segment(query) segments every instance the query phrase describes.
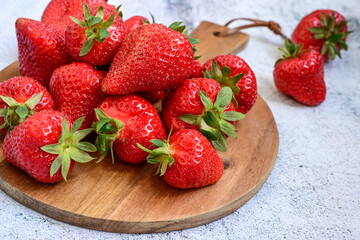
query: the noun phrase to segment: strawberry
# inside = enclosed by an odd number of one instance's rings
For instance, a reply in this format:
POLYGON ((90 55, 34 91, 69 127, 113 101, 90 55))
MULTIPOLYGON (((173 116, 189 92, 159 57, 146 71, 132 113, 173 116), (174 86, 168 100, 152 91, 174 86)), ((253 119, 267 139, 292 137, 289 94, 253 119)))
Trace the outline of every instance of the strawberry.
POLYGON ((31 115, 36 112, 44 110, 54 109, 54 103, 52 98, 50 94, 45 87, 35 80, 31 78, 27 77, 14 77, 0 84, 0 124, 1 133, 4 134, 6 133, 6 129, 10 130, 25 120, 31 115))
POLYGON ((80 20, 74 17, 70 17, 73 21, 67 26, 65 33, 66 46, 72 57, 78 61, 87 63, 94 66, 101 66, 110 64, 116 53, 121 43, 126 36, 125 27, 120 17, 112 11, 106 8, 105 9, 101 6, 97 9, 89 9, 84 1, 84 12, 80 20))
POLYGON ((295 44, 304 43, 303 49, 312 48, 320 52, 324 57, 326 61, 329 57, 331 61, 334 60, 336 55, 341 58, 340 50, 343 49, 347 50, 346 38, 351 32, 347 31, 347 22, 343 16, 339 13, 335 11, 331 10, 317 10, 303 17, 293 32, 291 37, 295 44))
POLYGON ((124 21, 124 23, 126 30, 127 34, 128 34, 133 30, 139 26, 144 24, 145 23, 149 23, 149 20, 147 18, 140 16, 134 16, 124 21))
POLYGON ((14 128, 5 138, 3 144, 3 152, 5 157, 9 162, 30 174, 34 178, 40 182, 49 183, 59 182, 63 179, 67 180, 67 176, 73 167, 74 161, 82 163, 91 161, 93 158, 84 151, 92 152, 96 151, 96 147, 88 142, 79 142, 82 138, 90 133, 93 129, 86 129, 77 131, 81 124, 82 119, 76 120, 70 129, 71 124, 68 119, 60 112, 52 110, 45 110, 40 112, 36 112, 25 121, 14 128))
POLYGON ((222 151, 226 151, 226 135, 236 138, 235 129, 232 121, 241 119, 244 115, 240 113, 235 112, 235 107, 231 101, 232 97, 232 90, 228 87, 224 87, 222 90, 219 83, 212 79, 198 78, 193 79, 188 79, 174 91, 169 93, 163 106, 162 113, 162 117, 165 125, 168 130, 172 129, 176 132, 182 129, 194 129, 198 130, 210 140, 216 149, 222 151))
POLYGON ((143 91, 156 90, 165 90, 179 85, 189 77, 192 69, 193 51, 192 43, 198 42, 198 40, 187 39, 185 26, 179 26, 182 24, 178 22, 170 25, 169 28, 159 24, 153 24, 141 25, 134 30, 126 37, 114 58, 109 71, 106 77, 102 83, 102 88, 105 93, 112 95, 120 95, 143 91))
POLYGON ((146 91, 138 93, 138 95, 142 97, 151 103, 155 103, 159 101, 164 97, 165 93, 165 91, 163 90, 154 90, 150 91, 146 91))
POLYGON ((246 114, 252 107, 255 103, 257 99, 257 86, 255 74, 248 64, 245 61, 245 60, 237 56, 231 55, 220 55, 216 57, 207 61, 203 66, 203 70, 205 73, 205 77, 214 79, 219 82, 222 87, 229 86, 233 90, 234 96, 233 102, 237 105, 236 111, 246 114), (211 72, 209 71, 211 68, 211 72))
POLYGON ((320 104, 325 100, 326 92, 326 88, 324 80, 324 66, 323 59, 320 53, 314 49, 302 50, 303 44, 297 45, 297 46, 292 42, 286 41, 285 44, 286 49, 281 49, 284 53, 283 58, 278 60, 274 69, 273 74, 275 85, 280 91, 287 95, 291 96, 301 103, 312 106, 320 104))
POLYGON ((99 135, 96 140, 96 145, 99 151, 102 155, 99 160, 100 161, 105 157, 109 150, 110 150, 113 162, 114 161, 113 150, 114 149, 117 156, 122 160, 129 163, 138 163, 145 160, 147 154, 139 149, 136 144, 139 143, 147 147, 151 145, 150 140, 156 138, 166 138, 166 131, 160 118, 154 107, 144 99, 136 95, 126 95, 124 96, 116 96, 110 97, 101 103, 95 111, 96 113, 96 121, 93 125, 93 127, 99 135))
POLYGON ((83 13, 83 4, 84 2, 91 7, 98 7, 101 5, 108 8, 113 9, 114 12, 116 8, 108 4, 103 0, 51 0, 45 9, 42 16, 41 21, 48 24, 51 24, 58 27, 61 31, 65 31, 67 27, 71 22, 70 16, 77 17, 83 13))
POLYGON ((16 33, 18 44, 18 48, 19 56, 18 54, 19 70, 21 75, 24 76, 30 77, 38 81, 47 88, 52 72, 57 68, 73 61, 71 57, 67 52, 65 45, 64 34, 60 32, 52 26, 35 20, 20 18, 16 20, 16 33))
POLYGON ((55 70, 51 78, 50 85, 50 92, 54 99, 56 110, 60 111, 69 116, 72 122, 79 118, 84 116, 85 118, 80 129, 86 128, 90 127, 93 121, 94 112, 93 109, 104 100, 106 96, 101 90, 101 82, 106 73, 107 72, 95 70, 91 65, 75 62, 61 67, 55 70))
POLYGON ((170 137, 170 139, 164 140, 155 139, 151 140, 154 146, 159 147, 153 150, 150 150, 138 144, 138 147, 150 154, 147 157, 147 161, 152 164, 160 164, 156 173, 163 177, 166 183, 173 187, 183 189, 201 187, 216 183, 222 176, 224 167, 222 161, 208 140, 201 134, 197 131, 192 129, 185 129, 177 132, 170 137))
POLYGON ((198 60, 193 60, 193 69, 191 74, 189 78, 200 78, 204 77, 204 73, 202 69, 202 66, 198 60))

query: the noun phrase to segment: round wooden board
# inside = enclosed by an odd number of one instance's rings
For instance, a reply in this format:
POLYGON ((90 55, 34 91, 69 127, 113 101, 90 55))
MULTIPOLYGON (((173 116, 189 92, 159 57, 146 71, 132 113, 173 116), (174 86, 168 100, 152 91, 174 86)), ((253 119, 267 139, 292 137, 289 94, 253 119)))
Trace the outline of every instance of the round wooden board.
MULTIPOLYGON (((26 206, 52 218, 71 224, 91 229, 114 232, 131 233, 160 232, 184 229, 201 225, 216 220, 233 212, 245 203, 262 187, 272 170, 278 154, 279 138, 275 121, 269 108, 263 99, 259 96, 256 104, 243 120, 239 121, 236 126, 238 139, 229 139, 228 153, 219 153, 224 163, 225 172, 222 177, 216 184, 198 189, 182 190, 175 189, 167 185, 161 177, 153 175, 157 167, 146 164, 131 165, 117 160, 111 165, 111 160, 107 159, 98 164, 94 162, 76 165, 70 175, 68 182, 62 182, 55 184, 44 184, 32 179, 29 175, 13 166, 5 160, 1 151, 0 160, 0 188, 10 196, 26 206)), ((0 72, 0 82, 14 76, 19 75, 17 62, 0 72)))

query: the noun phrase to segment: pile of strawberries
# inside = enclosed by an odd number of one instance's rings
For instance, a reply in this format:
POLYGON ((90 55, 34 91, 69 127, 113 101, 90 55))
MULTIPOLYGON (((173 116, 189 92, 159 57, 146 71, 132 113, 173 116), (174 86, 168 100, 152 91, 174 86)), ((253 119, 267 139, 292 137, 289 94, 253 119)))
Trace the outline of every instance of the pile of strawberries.
POLYGON ((146 162, 159 165, 158 171, 168 184, 177 188, 201 187, 217 182, 223 174, 223 164, 215 149, 226 152, 227 137, 236 138, 234 123, 252 108, 257 98, 256 77, 248 64, 240 57, 229 55, 218 56, 209 60, 202 66, 194 56, 197 40, 188 36, 186 27, 179 22, 166 26, 149 22, 145 17, 135 16, 124 21, 120 10, 102 0, 52 0, 45 9, 41 21, 19 18, 16 22, 16 31, 18 43, 20 77, 15 77, 0 84, 1 132, 6 135, 3 144, 3 152, 8 161, 27 172, 38 181, 50 183, 66 180, 75 163, 85 163, 98 158, 99 162, 108 154, 128 163, 146 162), (151 103, 162 102, 161 117, 151 103), (92 143, 82 140, 96 133, 96 140, 92 143), (88 153, 99 152, 96 157, 88 153))

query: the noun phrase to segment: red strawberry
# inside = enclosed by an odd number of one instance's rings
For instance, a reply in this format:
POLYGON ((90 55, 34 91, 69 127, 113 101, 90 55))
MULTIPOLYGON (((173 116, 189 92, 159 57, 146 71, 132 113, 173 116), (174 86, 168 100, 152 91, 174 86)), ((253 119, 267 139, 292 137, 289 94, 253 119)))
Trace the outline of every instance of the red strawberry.
POLYGON ((18 52, 19 70, 21 75, 30 77, 38 81, 47 88, 49 83, 52 72, 57 68, 73 61, 71 57, 67 52, 65 45, 64 34, 60 32, 52 26, 44 23, 29 19, 19 18, 16 22, 16 33, 18 44, 18 52))
POLYGON ((9 130, 13 129, 17 125, 25 120, 31 115, 36 112, 44 110, 54 109, 54 103, 52 98, 47 89, 38 82, 31 78, 27 77, 14 77, 0 84, 0 107, 1 111, 0 116, 1 133, 6 134, 6 130, 9 126, 9 130))
POLYGON ((234 104, 231 102, 232 96, 232 90, 228 87, 224 87, 222 90, 219 83, 212 79, 198 78, 193 79, 188 79, 174 91, 169 93, 164 104, 162 111, 162 117, 165 125, 168 130, 172 129, 176 132, 182 129, 194 129, 198 130, 210 140, 216 149, 222 151, 226 151, 226 135, 236 138, 235 129, 231 122, 242 118, 243 114, 235 112, 234 104))
POLYGON ((165 91, 163 90, 154 90, 150 91, 146 91, 138 93, 138 95, 142 97, 151 103, 155 103, 159 101, 164 97, 165 93, 165 91))
POLYGON ((136 144, 139 143, 149 148, 151 144, 149 140, 156 138, 166 138, 166 132, 159 116, 154 107, 148 102, 142 98, 136 95, 126 95, 124 96, 116 96, 108 98, 95 109, 97 121, 93 125, 93 127, 99 135, 96 141, 96 145, 102 156, 99 161, 101 161, 106 155, 109 150, 111 151, 112 159, 114 159, 113 154, 113 148, 120 159, 129 163, 138 163, 145 160, 147 154, 139 149, 136 144))
POLYGON ((68 50, 72 57, 78 61, 87 63, 96 66, 101 66, 110 64, 126 34, 125 27, 120 17, 112 11, 106 8, 104 9, 101 5, 97 10, 94 8, 90 10, 84 1, 84 12, 80 20, 73 17, 70 18, 74 21, 70 23, 66 29, 65 35, 66 45, 68 50))
POLYGON ((131 32, 133 30, 139 26, 144 24, 145 23, 149 23, 149 20, 147 18, 140 16, 134 16, 124 21, 124 22, 127 34, 131 32))
POLYGON ((343 16, 339 13, 335 11, 331 10, 317 10, 305 16, 299 23, 292 34, 292 39, 296 45, 297 44, 304 43, 303 49, 312 48, 318 51, 323 55, 326 60, 329 58, 333 60, 337 54, 341 59, 340 49, 342 48, 346 50, 349 48, 345 42, 347 35, 352 32, 347 31, 347 22, 343 16))
POLYGON ((324 80, 324 66, 323 59, 318 51, 312 49, 302 50, 302 44, 297 46, 293 43, 285 42, 286 49, 281 49, 284 53, 283 58, 278 60, 273 71, 274 81, 277 88, 286 95, 290 95, 298 101, 304 104, 313 106, 321 103, 325 100, 326 92, 326 88, 324 80))
POLYGON ((81 117, 85 117, 84 121, 80 129, 86 128, 90 127, 93 121, 94 111, 92 110, 104 100, 106 96, 101 90, 101 82, 106 73, 103 71, 97 71, 91 66, 85 63, 75 62, 61 67, 55 70, 51 78, 50 85, 50 92, 54 98, 56 110, 63 112, 65 114, 71 118, 72 122, 81 117))
POLYGON ((216 183, 220 179, 223 174, 223 164, 221 159, 217 154, 215 150, 211 145, 209 141, 197 131, 192 129, 184 129, 186 130, 181 130, 172 135, 170 139, 166 140, 153 139, 151 142, 159 148, 154 150, 150 150, 138 144, 138 146, 149 154, 147 158, 148 162, 154 164, 159 164, 157 173, 164 177, 165 182, 173 187, 183 189, 201 187, 216 183))
POLYGON ((112 8, 115 12, 115 7, 108 4, 103 0, 51 0, 45 9, 42 16, 41 21, 45 23, 55 25, 64 32, 66 28, 71 22, 70 16, 77 17, 83 13, 83 4, 84 2, 91 7, 97 7, 101 5, 108 8, 112 8))
MULTIPOLYGON (((102 88, 105 93, 112 95, 119 95, 152 90, 164 90, 175 87, 183 82, 190 74, 192 69, 193 49, 189 39, 180 32, 186 32, 185 26, 180 26, 181 23, 173 23, 168 28, 159 24, 155 24, 141 25, 130 33, 123 42, 112 63, 108 74, 102 83, 102 88)), ((190 40, 194 43, 196 41, 190 40)))
POLYGON ((36 113, 14 128, 5 138, 3 145, 3 152, 5 157, 9 162, 25 171, 38 181, 48 183, 60 182, 62 179, 66 179, 74 164, 74 161, 81 163, 91 161, 93 158, 84 151, 92 152, 96 151, 96 147, 89 143, 85 142, 79 142, 83 137, 90 133, 93 129, 87 129, 80 131, 76 131, 81 124, 81 119, 75 122, 71 128, 69 128, 69 119, 65 117, 63 113, 52 110, 46 110, 36 113))
POLYGON ((254 73, 248 64, 241 58, 237 56, 231 55, 221 55, 207 61, 203 66, 203 70, 206 74, 205 77, 215 79, 219 82, 222 87, 229 86, 233 90, 235 99, 236 99, 237 103, 236 111, 246 114, 252 107, 255 103, 257 99, 257 87, 256 78, 254 73), (206 71, 211 69, 212 72, 206 71))
POLYGON ((202 67, 202 66, 198 60, 193 60, 193 69, 191 74, 189 78, 200 78, 204 77, 204 73, 202 67))

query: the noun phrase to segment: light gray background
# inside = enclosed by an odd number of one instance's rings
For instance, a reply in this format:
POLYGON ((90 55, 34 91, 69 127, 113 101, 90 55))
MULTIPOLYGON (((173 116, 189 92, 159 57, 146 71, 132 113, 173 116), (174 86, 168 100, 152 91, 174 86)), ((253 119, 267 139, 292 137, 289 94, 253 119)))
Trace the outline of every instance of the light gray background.
MULTIPOLYGON (((180 20, 184 21, 192 31, 202 19, 221 24, 234 17, 249 17, 267 20, 275 20, 281 24, 284 33, 289 36, 302 16, 314 10, 328 8, 341 12, 349 21, 349 29, 356 31, 348 37, 349 51, 343 53, 343 59, 325 65, 325 79, 327 86, 327 96, 324 103, 316 107, 306 107, 283 95, 274 87, 272 74, 274 61, 282 55, 277 49, 282 46, 283 40, 266 29, 259 28, 246 30, 251 36, 248 47, 238 55, 244 58, 250 65, 256 74, 259 92, 269 105, 277 122, 280 136, 280 147, 277 162, 271 175, 260 191, 249 202, 232 214, 217 221, 193 229, 157 234, 123 234, 94 231, 73 226, 48 218, 21 205, 0 191, 0 239, 165 239, 360 239, 360 76, 360 27, 360 1, 354 0, 345 1, 311 0, 268 1, 254 0, 250 1, 222 0, 185 0, 121 1, 109 0, 114 4, 122 3, 125 20, 134 14, 148 16, 150 10, 159 22, 166 24, 180 20)), ((0 70, 17 59, 17 47, 14 24, 17 17, 25 17, 39 20, 48 1, 32 0, 0 0, 1 11, 0 18, 1 25, 0 32, 0 70)))

